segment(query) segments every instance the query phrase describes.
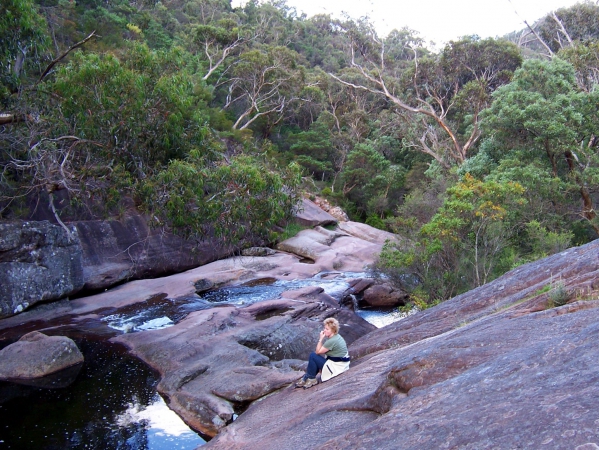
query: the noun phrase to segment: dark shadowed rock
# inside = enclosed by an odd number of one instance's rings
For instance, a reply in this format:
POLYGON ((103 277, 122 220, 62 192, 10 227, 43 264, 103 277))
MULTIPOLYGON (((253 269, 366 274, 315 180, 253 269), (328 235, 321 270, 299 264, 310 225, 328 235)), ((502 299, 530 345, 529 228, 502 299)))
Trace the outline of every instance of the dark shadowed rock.
POLYGON ((74 232, 71 238, 62 227, 53 225, 46 221, 40 222, 31 222, 16 221, 12 222, 0 222, 0 318, 17 314, 39 302, 59 299, 77 292, 83 287, 82 250, 74 232))
POLYGON ((363 295, 362 302, 368 306, 379 307, 390 307, 404 305, 408 297, 407 293, 393 287, 387 283, 375 284, 370 286, 363 291, 363 295))
POLYGON ((60 371, 83 362, 83 356, 73 341, 65 336, 48 336, 35 331, 25 335, 18 341, 0 350, 0 380, 25 380, 43 377, 60 371))
POLYGON ((570 249, 540 261, 519 267, 493 282, 359 338, 350 345, 353 361, 350 370, 333 380, 302 392, 288 388, 257 402, 209 443, 206 448, 263 450, 285 448, 310 449, 425 449, 449 448, 464 449, 531 449, 550 448, 579 450, 599 446, 599 374, 596 363, 599 358, 599 240, 581 247, 570 249), (569 303, 553 308, 553 297, 564 292, 569 303))
POLYGON ((129 279, 151 278, 184 271, 216 260, 231 254, 231 249, 213 245, 208 242, 201 243, 189 241, 181 237, 157 228, 151 228, 144 217, 139 215, 132 215, 121 220, 101 221, 87 221, 75 222, 83 252, 83 269, 85 284, 85 289, 92 290, 104 289, 129 279))
POLYGON ((206 292, 214 288, 214 284, 211 280, 205 279, 201 279, 194 282, 195 291, 198 295, 199 294, 206 292))

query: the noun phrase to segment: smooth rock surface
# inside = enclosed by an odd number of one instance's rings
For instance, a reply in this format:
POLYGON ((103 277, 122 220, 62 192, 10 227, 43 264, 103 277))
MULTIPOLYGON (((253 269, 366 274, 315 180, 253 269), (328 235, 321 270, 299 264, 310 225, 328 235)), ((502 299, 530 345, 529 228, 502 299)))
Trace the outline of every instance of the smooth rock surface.
POLYGON ((309 199, 303 198, 301 204, 298 208, 295 214, 295 220, 301 225, 308 227, 332 225, 337 224, 338 220, 330 214, 326 212, 309 199))
POLYGON ((357 339, 349 346, 353 359, 351 369, 334 380, 301 392, 288 388, 257 402, 204 447, 219 449, 415 449, 457 448, 462 449, 588 449, 599 445, 599 344, 599 240, 584 246, 570 249, 537 262, 518 267, 495 281, 357 339), (570 302, 563 306, 551 307, 551 296, 556 292, 557 280, 565 286, 570 302))
POLYGON ((215 246, 207 242, 200 243, 186 240, 179 236, 149 226, 146 218, 140 215, 129 215, 120 220, 100 221, 84 221, 72 222, 76 226, 83 253, 82 255, 84 290, 94 290, 105 289, 127 280, 146 278, 153 278, 187 270, 216 260, 231 254, 231 249, 215 246))
POLYGON ((0 350, 0 380, 27 380, 46 376, 83 362, 83 356, 74 342, 69 338, 62 336, 50 336, 34 331, 25 335, 18 341, 0 350))
POLYGON ((246 308, 224 307, 193 313, 176 326, 146 333, 125 334, 115 339, 132 349, 133 353, 145 361, 160 373, 162 377, 158 391, 170 400, 169 406, 194 428, 208 435, 216 435, 250 403, 288 386, 303 375, 307 358, 316 345, 323 320, 328 317, 335 317, 343 324, 341 332, 348 343, 375 328, 347 310, 339 308, 337 302, 322 292, 321 288, 315 287, 284 294, 280 299, 258 303, 246 308))
POLYGON ((375 307, 391 307, 405 305, 408 295, 407 293, 395 288, 386 282, 381 284, 377 284, 370 286, 363 291, 363 296, 362 301, 365 305, 375 307))
MULTIPOLYGON (((320 286, 312 286, 286 292, 275 298, 244 307, 220 306, 192 313, 175 325, 167 328, 123 334, 114 340, 124 344, 136 355, 158 371, 161 378, 158 388, 173 409, 193 428, 209 435, 218 433, 249 405, 289 386, 303 374, 309 353, 314 349, 325 317, 336 317, 342 325, 341 333, 349 344, 375 328, 325 293, 320 286)), ((56 315, 67 316, 75 324, 79 321, 96 320, 106 311, 115 314, 151 299, 174 299, 225 286, 233 286, 265 279, 287 281, 309 278, 318 274, 324 280, 333 280, 344 275, 338 270, 363 273, 381 249, 381 245, 344 233, 323 229, 304 231, 304 245, 319 249, 311 255, 315 258, 310 264, 302 262, 297 254, 278 251, 268 256, 240 256, 217 261, 182 273, 160 278, 133 281, 99 294, 72 300, 51 311, 40 313, 35 311, 0 322, 0 329, 31 320, 50 321, 56 315)))

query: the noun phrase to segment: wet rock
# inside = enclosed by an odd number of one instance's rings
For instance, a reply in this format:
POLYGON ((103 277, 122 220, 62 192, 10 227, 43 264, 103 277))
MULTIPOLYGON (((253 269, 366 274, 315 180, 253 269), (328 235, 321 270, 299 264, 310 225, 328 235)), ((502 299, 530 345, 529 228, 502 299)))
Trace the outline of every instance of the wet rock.
MULTIPOLYGON (((192 427, 209 435, 217 434, 230 424, 235 415, 288 387, 302 375, 308 355, 314 349, 323 320, 328 317, 335 317, 341 322, 341 333, 349 343, 370 332, 375 328, 348 309, 340 307, 337 300, 324 293, 322 287, 313 286, 282 293, 279 298, 262 301, 246 307, 221 306, 191 313, 184 319, 168 328, 124 334, 113 340, 123 343, 160 374, 159 392, 169 399, 169 407, 175 411, 192 427)), ((195 297, 196 291, 212 286, 244 286, 265 281, 306 279, 318 274, 324 279, 332 280, 343 275, 340 270, 359 272, 372 262, 382 246, 336 231, 319 229, 306 233, 313 244, 321 246, 312 264, 303 264, 296 255, 279 251, 269 256, 240 256, 221 260, 167 277, 133 281, 99 294, 70 301, 59 313, 73 317, 96 317, 104 311, 120 310, 146 304, 148 299, 195 297)), ((36 314, 36 320, 44 318, 36 314)))
POLYGON ((198 295, 199 294, 206 292, 214 288, 214 284, 211 280, 205 279, 201 279, 194 282, 195 291, 198 295))
POLYGON ((323 293, 322 288, 309 287, 283 294, 282 299, 260 302, 245 308, 223 307, 193 313, 176 326, 150 332, 121 335, 114 339, 132 349, 133 353, 145 361, 163 375, 158 390, 171 400, 169 406, 182 416, 193 428, 209 435, 215 435, 231 422, 234 415, 250 403, 290 385, 302 376, 304 363, 315 346, 324 318, 336 317, 342 325, 340 332, 349 343, 375 328, 348 310, 338 308, 336 300, 323 293))
POLYGON ((60 371, 83 362, 83 356, 73 341, 65 336, 48 336, 35 331, 25 335, 18 341, 0 350, 0 379, 7 380, 25 380, 43 377, 60 371))
POLYGON ((47 221, 34 222, 13 221, 15 222, 0 222, 0 318, 14 315, 22 312, 36 303, 56 300, 80 291, 84 284, 82 262, 82 250, 75 231, 70 229, 71 237, 62 227, 53 225, 47 221))

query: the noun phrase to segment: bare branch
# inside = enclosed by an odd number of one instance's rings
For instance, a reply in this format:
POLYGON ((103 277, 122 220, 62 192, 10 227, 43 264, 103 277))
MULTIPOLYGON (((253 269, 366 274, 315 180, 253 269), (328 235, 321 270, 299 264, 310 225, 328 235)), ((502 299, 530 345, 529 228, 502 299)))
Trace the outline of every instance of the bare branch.
POLYGON ((95 36, 95 30, 90 34, 86 38, 70 47, 69 49, 57 58, 52 61, 47 67, 38 80, 36 84, 39 84, 50 72, 53 67, 64 58, 73 50, 83 45, 93 37, 95 36))
POLYGON ((526 20, 524 22, 537 39, 545 48, 549 53, 550 58, 555 56, 552 50, 551 49, 543 40, 534 29, 530 26, 526 20))
POLYGON ((573 42, 570 36, 562 22, 558 17, 555 12, 554 10, 552 13, 552 17, 558 25, 560 29, 559 31, 562 33, 567 40, 571 46, 573 42))

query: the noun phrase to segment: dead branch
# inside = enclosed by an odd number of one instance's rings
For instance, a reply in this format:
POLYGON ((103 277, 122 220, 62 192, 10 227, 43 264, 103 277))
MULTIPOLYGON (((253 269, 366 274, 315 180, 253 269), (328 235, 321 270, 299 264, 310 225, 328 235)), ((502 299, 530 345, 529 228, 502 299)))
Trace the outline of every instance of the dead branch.
POLYGON ((551 58, 555 56, 552 50, 551 49, 543 40, 534 29, 530 26, 526 20, 524 22, 526 26, 527 26, 537 39, 545 48, 549 53, 549 55, 551 58))
POLYGON ((73 50, 83 45, 93 37, 95 36, 95 29, 91 34, 81 41, 77 43, 72 46, 65 52, 57 58, 52 61, 47 67, 38 80, 36 84, 39 84, 50 72, 55 65, 63 59, 73 50))
POLYGON ((53 213, 55 218, 62 228, 66 231, 67 235, 68 242, 72 242, 74 238, 72 233, 69 229, 60 218, 54 204, 54 200, 53 193, 49 191, 49 205, 53 213))
POLYGON ((555 21, 558 25, 560 29, 559 31, 564 35, 570 45, 572 45, 573 42, 561 20, 558 17, 555 12, 552 12, 552 16, 555 21))

